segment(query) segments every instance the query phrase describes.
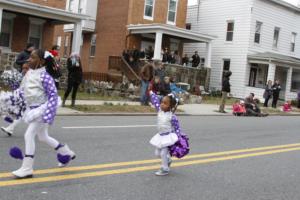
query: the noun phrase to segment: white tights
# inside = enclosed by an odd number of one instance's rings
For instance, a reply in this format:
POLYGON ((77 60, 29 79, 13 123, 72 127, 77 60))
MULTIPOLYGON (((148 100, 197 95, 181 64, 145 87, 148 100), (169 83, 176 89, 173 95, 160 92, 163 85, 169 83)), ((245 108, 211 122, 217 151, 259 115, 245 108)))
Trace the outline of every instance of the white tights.
POLYGON ((168 147, 166 147, 159 149, 157 148, 155 151, 155 155, 160 158, 162 159, 162 169, 167 170, 169 170, 168 161, 169 163, 170 157, 169 151, 168 147))
POLYGON ((50 147, 55 148, 59 145, 59 142, 55 139, 49 136, 48 133, 48 124, 39 122, 31 122, 28 127, 25 134, 25 155, 32 155, 32 157, 35 153, 35 136, 38 135, 39 140, 49 145, 50 147))

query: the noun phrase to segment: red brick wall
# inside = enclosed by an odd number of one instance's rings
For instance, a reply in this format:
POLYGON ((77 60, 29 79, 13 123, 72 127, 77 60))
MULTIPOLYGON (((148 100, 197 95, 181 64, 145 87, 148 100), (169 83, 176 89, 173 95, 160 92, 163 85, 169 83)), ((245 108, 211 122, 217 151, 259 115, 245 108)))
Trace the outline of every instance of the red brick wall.
MULTIPOLYGON (((129 15, 128 25, 129 24, 140 24, 159 23, 166 24, 167 22, 168 10, 168 4, 169 0, 156 0, 155 3, 153 21, 151 20, 144 19, 144 7, 145 1, 143 0, 130 0, 129 15)), ((186 21, 187 7, 187 0, 181 0, 179 1, 178 2, 177 8, 176 25, 178 27, 185 28, 186 21)))
POLYGON ((25 0, 32 3, 42 4, 41 5, 57 8, 64 9, 65 9, 66 4, 66 0, 25 0))

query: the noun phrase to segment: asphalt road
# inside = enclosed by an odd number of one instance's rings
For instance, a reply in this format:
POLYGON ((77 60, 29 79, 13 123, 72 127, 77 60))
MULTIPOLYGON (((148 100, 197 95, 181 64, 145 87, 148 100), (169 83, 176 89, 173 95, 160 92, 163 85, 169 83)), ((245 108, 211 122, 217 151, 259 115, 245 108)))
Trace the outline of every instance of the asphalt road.
MULTIPOLYGON (((227 117, 180 117, 181 128, 190 136, 191 152, 184 160, 174 161, 171 173, 165 177, 157 177, 153 174, 159 167, 159 161, 155 160, 153 147, 149 143, 149 139, 156 133, 155 122, 155 117, 57 117, 55 124, 50 129, 50 134, 62 142, 66 142, 76 152, 77 157, 68 168, 60 169, 56 168, 56 153, 46 145, 37 141, 37 150, 35 160, 35 174, 34 179, 16 180, 8 173, 20 167, 21 162, 8 157, 8 151, 10 147, 15 146, 24 147, 23 133, 26 127, 24 124, 17 128, 14 137, 7 138, 4 134, 0 135, 0 200, 62 200, 172 200, 263 200, 300 199, 299 187, 300 183, 300 128, 299 117, 269 117, 265 118, 227 117)), ((1 127, 5 122, 0 122, 1 127)))

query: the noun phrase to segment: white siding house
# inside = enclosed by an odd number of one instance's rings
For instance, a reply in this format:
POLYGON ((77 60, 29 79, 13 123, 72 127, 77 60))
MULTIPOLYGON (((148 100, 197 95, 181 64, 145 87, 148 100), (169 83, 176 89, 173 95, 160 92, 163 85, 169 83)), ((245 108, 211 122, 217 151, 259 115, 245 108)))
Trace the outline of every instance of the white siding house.
MULTIPOLYGON (((215 34, 218 38, 212 41, 212 70, 210 80, 210 89, 221 89, 222 75, 224 70, 230 70, 234 73, 231 78, 232 92, 232 96, 243 98, 253 91, 261 100, 263 95, 265 83, 269 80, 279 79, 282 85, 281 99, 296 99, 296 92, 300 87, 300 8, 284 2, 281 0, 249 0, 245 1, 235 0, 201 0, 199 5, 191 6, 188 9, 187 23, 191 23, 191 29, 197 32, 215 34)), ((185 44, 185 52, 191 54, 196 50, 202 54, 206 51, 201 45, 185 44)))

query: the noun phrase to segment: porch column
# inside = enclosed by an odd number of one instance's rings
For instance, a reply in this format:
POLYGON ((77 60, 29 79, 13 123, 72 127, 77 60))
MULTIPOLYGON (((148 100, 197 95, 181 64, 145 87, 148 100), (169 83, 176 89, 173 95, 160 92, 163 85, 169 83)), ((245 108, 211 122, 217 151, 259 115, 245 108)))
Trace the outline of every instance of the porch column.
POLYGON ((154 55, 153 60, 161 60, 161 52, 162 40, 162 36, 163 36, 162 32, 158 31, 157 33, 156 31, 155 46, 154 51, 154 55))
POLYGON ((206 56, 205 67, 210 68, 211 68, 211 62, 212 50, 212 46, 211 42, 207 42, 206 45, 206 56))
POLYGON ((287 100, 291 100, 287 97, 289 97, 289 93, 291 92, 292 76, 293 68, 291 67, 289 67, 287 74, 286 84, 285 93, 285 99, 287 100))
POLYGON ((273 83, 275 80, 276 65, 272 63, 269 63, 268 73, 267 80, 268 82, 268 80, 272 80, 273 83))
POLYGON ((82 26, 81 22, 78 22, 74 24, 73 38, 72 45, 72 52, 80 53, 80 49, 82 37, 82 26))
POLYGON ((2 30, 2 20, 3 12, 3 8, 0 8, 0 34, 2 30))

